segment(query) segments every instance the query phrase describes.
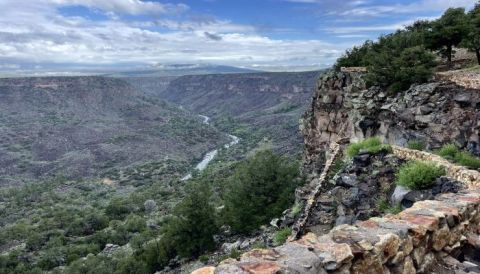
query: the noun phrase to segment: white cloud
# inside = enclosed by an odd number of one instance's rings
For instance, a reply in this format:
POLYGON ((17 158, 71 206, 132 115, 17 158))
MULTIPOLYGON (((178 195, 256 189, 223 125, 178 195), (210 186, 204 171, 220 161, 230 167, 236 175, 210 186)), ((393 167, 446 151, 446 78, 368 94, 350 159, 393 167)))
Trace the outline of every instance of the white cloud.
POLYGON ((112 12, 125 13, 135 15, 144 14, 148 14, 176 12, 180 12, 188 10, 188 6, 184 4, 163 4, 158 2, 135 0, 50 0, 50 2, 59 5, 78 5, 87 7, 100 9, 107 12, 112 12))
MULTIPOLYGON (((93 21, 83 17, 66 17, 58 13, 57 6, 66 4, 67 0, 39 0, 20 5, 14 0, 0 0, 0 10, 6 11, 0 19, 0 63, 18 63, 24 68, 34 69, 35 65, 40 65, 39 70, 47 70, 49 66, 60 66, 54 64, 67 64, 78 67, 101 66, 151 64, 186 63, 205 62, 246 67, 261 66, 270 68, 303 67, 307 64, 331 65, 349 44, 331 44, 318 40, 286 40, 274 39, 257 34, 253 26, 236 24, 226 20, 198 18, 182 21, 165 18, 152 21, 130 22, 118 18, 93 21), (163 28, 168 30, 159 32, 158 28, 163 28)), ((100 8, 106 11, 118 13, 122 11, 133 14, 143 12, 137 1, 130 1, 131 6, 115 6, 113 2, 126 2, 116 0, 109 4, 95 2, 95 8, 100 8)), ((75 0, 68 3, 82 2, 85 6, 95 1, 75 0)), ((0 71, 4 71, 8 68, 2 67, 0 71)))
POLYGON ((406 26, 410 25, 418 20, 433 20, 438 17, 419 17, 412 20, 408 20, 392 24, 380 25, 353 26, 348 26, 340 27, 340 26, 322 29, 330 33, 343 34, 337 37, 346 37, 350 36, 353 37, 362 35, 357 33, 376 32, 392 32, 396 30, 402 29, 406 26))
POLYGON ((321 13, 332 16, 349 17, 372 17, 385 16, 391 14, 414 14, 420 12, 434 12, 443 11, 450 7, 464 7, 468 8, 472 7, 478 0, 423 0, 407 3, 400 3, 403 1, 396 1, 391 4, 378 3, 378 2, 370 0, 347 0, 340 3, 336 0, 283 0, 289 2, 318 4, 321 10, 321 13))

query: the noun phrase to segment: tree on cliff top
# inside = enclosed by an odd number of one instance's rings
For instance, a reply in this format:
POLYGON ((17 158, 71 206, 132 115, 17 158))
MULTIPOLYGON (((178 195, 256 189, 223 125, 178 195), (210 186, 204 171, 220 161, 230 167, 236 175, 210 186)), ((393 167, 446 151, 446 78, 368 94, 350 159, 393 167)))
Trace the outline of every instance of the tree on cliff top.
POLYGON ((462 45, 475 52, 476 54, 478 64, 480 65, 480 3, 477 3, 474 8, 468 13, 467 18, 467 33, 466 37, 462 41, 462 45))
POLYGON ((397 51, 381 51, 376 55, 372 56, 367 79, 370 85, 376 84, 384 87, 391 91, 396 92, 408 89, 413 83, 422 83, 428 81, 433 75, 433 68, 436 64, 434 55, 426 50, 423 46, 416 46, 397 51))
POLYGON ((429 28, 428 22, 424 21, 419 21, 408 27, 404 30, 398 31, 392 34, 381 36, 378 41, 374 42, 370 41, 365 42, 361 47, 356 47, 351 50, 347 51, 345 55, 338 59, 336 67, 363 66, 368 67, 367 83, 370 85, 378 85, 395 92, 407 89, 414 83, 422 83, 429 80, 433 73, 433 67, 435 67, 435 56, 423 47, 425 39, 425 29, 429 28))
POLYGON ((439 19, 432 22, 430 31, 427 32, 427 47, 433 50, 438 50, 442 56, 446 58, 450 68, 452 64, 453 47, 458 46, 467 35, 468 31, 468 22, 464 8, 449 8, 439 19))

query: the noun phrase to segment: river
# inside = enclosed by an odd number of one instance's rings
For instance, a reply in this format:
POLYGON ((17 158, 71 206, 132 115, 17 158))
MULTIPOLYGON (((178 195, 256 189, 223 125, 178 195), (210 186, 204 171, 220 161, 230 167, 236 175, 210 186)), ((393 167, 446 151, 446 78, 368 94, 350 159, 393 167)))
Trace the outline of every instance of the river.
MULTIPOLYGON (((211 161, 217 156, 218 152, 218 148, 217 148, 205 154, 205 155, 201 161, 195 166, 195 170, 202 171, 206 168, 211 161)), ((227 149, 234 145, 238 144, 240 140, 240 138, 236 136, 229 134, 227 134, 231 140, 232 141, 222 146, 227 149)), ((202 115, 197 115, 203 119, 203 123, 209 125, 210 117, 202 115)), ((192 178, 192 174, 190 173, 189 173, 180 180, 184 181, 188 180, 192 178)))

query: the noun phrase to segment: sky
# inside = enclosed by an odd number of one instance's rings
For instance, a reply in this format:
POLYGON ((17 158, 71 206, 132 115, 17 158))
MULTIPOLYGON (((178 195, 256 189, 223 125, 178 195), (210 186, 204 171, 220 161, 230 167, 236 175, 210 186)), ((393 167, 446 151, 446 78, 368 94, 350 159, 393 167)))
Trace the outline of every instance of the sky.
POLYGON ((226 65, 268 71, 288 71, 311 70, 329 67, 346 49, 395 30, 419 19, 433 19, 438 17, 449 7, 460 7, 471 8, 477 0, 408 0, 400 1, 376 0, 169 0, 0 0, 0 74, 6 75, 39 74, 74 74, 107 71, 159 68, 173 64, 207 64, 226 65))

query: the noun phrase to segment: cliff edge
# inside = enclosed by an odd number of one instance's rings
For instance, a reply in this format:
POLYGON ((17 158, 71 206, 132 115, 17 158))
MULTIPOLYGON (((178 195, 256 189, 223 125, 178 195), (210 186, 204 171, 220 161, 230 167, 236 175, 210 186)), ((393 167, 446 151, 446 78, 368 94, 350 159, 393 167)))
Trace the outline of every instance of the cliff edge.
POLYGON ((479 135, 480 123, 480 90, 471 88, 469 83, 464 84, 453 74, 447 77, 443 75, 439 81, 418 85, 414 85, 407 91, 393 95, 378 87, 367 88, 365 80, 365 72, 331 72, 324 75, 319 79, 312 103, 301 121, 300 128, 304 136, 305 147, 304 156, 304 173, 314 177, 319 174, 325 161, 325 153, 331 142, 336 142, 343 139, 353 142, 373 136, 378 136, 386 143, 405 147, 409 141, 423 142, 429 150, 436 149, 447 143, 452 143, 476 155, 480 155, 479 135))

